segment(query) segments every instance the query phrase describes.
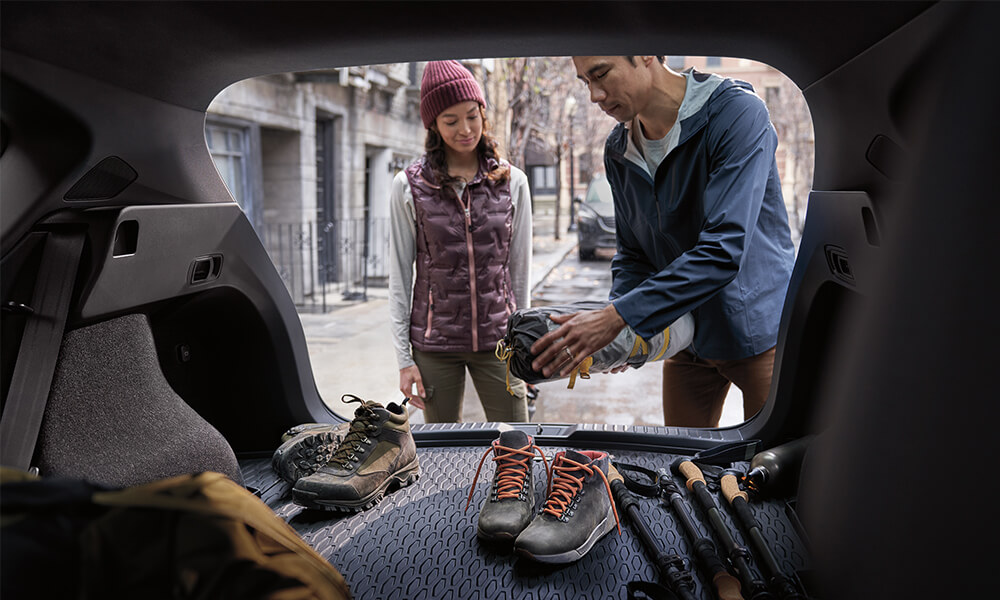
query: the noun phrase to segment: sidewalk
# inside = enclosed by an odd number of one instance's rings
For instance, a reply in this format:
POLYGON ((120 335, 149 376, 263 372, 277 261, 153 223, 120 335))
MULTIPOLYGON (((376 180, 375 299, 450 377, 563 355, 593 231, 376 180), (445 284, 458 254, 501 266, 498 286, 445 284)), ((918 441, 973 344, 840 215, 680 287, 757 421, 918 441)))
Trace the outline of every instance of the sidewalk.
MULTIPOLYGON (((388 293, 387 288, 368 288, 368 302, 336 302, 334 310, 325 314, 300 313, 300 317, 306 337, 315 380, 321 396, 331 409, 349 419, 354 415, 339 401, 342 395, 348 393, 384 404, 400 400, 398 369, 389 326, 388 293)), ((554 216, 541 214, 533 216, 533 256, 531 274, 531 288, 536 288, 576 245, 576 233, 566 233, 566 215, 562 220, 559 241, 554 238, 554 216)), ((467 377, 463 421, 485 421, 485 416, 471 383, 467 377)), ((411 423, 423 422, 423 411, 411 409, 411 423)))

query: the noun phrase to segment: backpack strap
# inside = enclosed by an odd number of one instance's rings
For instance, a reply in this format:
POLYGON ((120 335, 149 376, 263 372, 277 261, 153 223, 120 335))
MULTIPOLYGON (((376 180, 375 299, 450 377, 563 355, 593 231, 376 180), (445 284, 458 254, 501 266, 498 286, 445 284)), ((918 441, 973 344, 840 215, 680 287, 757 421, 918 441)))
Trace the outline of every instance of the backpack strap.
POLYGON ((3 465, 24 470, 29 469, 43 418, 67 319, 73 289, 84 241, 83 233, 48 232, 46 236, 40 265, 33 292, 31 307, 19 307, 28 315, 11 381, 8 397, 0 422, 0 461, 3 465))

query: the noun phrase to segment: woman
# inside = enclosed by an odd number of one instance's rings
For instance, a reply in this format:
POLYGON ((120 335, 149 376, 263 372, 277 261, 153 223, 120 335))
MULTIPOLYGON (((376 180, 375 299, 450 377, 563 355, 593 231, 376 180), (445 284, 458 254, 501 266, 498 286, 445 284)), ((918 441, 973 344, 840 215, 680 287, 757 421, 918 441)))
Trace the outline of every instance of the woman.
POLYGON ((413 405, 425 411, 425 422, 458 422, 461 418, 466 369, 471 376, 489 421, 526 422, 528 418, 525 383, 512 377, 508 381, 505 364, 494 356, 496 343, 503 337, 508 315, 517 308, 529 306, 529 273, 532 241, 530 197, 525 174, 498 157, 485 120, 483 92, 471 73, 456 61, 429 61, 422 77, 420 112, 426 130, 425 155, 395 177, 390 202, 391 225, 390 312, 400 374, 400 390, 413 405))

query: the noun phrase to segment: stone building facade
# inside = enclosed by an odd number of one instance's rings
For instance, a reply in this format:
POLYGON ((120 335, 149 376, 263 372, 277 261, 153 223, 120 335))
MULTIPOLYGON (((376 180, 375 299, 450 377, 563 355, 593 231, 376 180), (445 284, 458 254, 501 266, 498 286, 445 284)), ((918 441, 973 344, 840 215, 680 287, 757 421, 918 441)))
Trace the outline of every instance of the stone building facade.
POLYGON ((328 294, 347 296, 363 294, 367 286, 383 284, 387 276, 388 230, 388 201, 392 177, 423 152, 424 129, 419 116, 419 80, 423 65, 414 62, 264 76, 241 81, 221 92, 210 105, 206 122, 206 140, 222 177, 256 229, 298 305, 315 305, 328 294))

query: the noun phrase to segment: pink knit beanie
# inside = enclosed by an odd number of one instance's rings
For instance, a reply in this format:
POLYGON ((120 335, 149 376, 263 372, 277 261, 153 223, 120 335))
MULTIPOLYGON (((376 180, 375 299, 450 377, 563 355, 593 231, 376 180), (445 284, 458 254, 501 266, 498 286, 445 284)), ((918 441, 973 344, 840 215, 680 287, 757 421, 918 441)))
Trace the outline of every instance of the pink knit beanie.
POLYGON ((427 63, 422 78, 420 93, 420 113, 425 128, 430 128, 439 114, 447 108, 460 102, 472 100, 477 102, 482 106, 486 106, 482 90, 470 71, 455 60, 448 61, 435 61, 427 63))

